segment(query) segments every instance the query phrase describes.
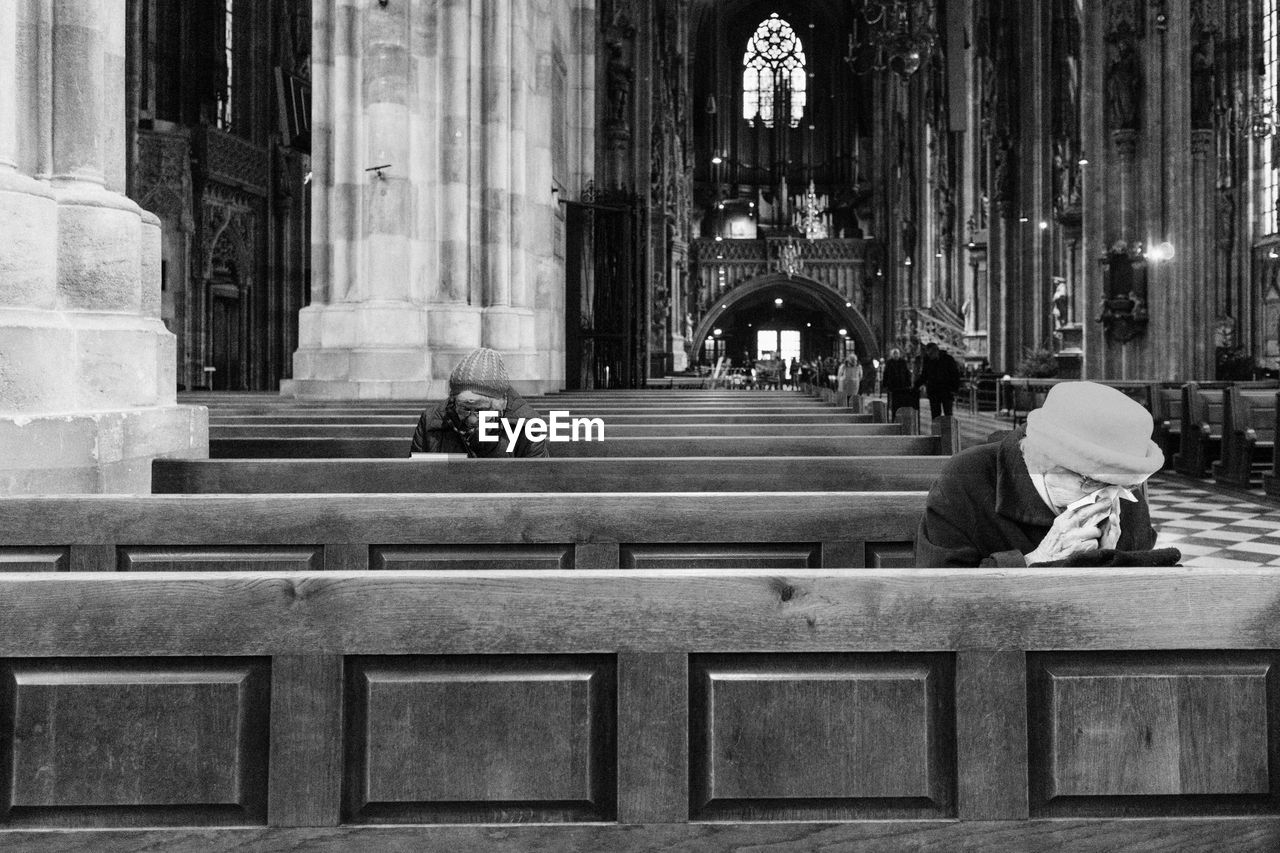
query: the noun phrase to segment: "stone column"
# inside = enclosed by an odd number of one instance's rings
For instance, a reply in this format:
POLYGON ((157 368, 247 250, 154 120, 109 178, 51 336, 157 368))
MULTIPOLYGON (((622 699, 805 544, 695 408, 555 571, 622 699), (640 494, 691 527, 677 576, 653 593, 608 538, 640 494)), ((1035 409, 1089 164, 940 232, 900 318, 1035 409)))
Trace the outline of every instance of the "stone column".
MULTIPOLYGON (((392 2, 385 6, 365 0, 314 0, 313 100, 316 147, 313 158, 313 304, 301 312, 293 380, 282 384, 282 393, 307 398, 418 398, 443 396, 450 371, 465 352, 482 344, 501 350, 518 389, 534 392, 560 387, 561 381, 535 353, 536 326, 564 319, 537 317, 530 307, 524 231, 529 137, 527 89, 533 82, 521 63, 535 51, 528 12, 514 0, 443 0, 435 4, 392 2), (388 165, 380 174, 367 168, 388 165)), ((549 10, 559 32, 571 32, 571 10, 566 0, 555 0, 549 10)), ((553 273, 557 287, 563 288, 563 263, 553 273)))
POLYGON ((1209 129, 1192 129, 1191 135, 1192 170, 1190 192, 1192 210, 1199 212, 1203 218, 1193 219, 1184 232, 1188 240, 1185 255, 1186 285, 1201 292, 1193 299, 1192 338, 1190 344, 1188 375, 1208 378, 1214 375, 1215 357, 1213 337, 1216 314, 1216 288, 1207 285, 1217 282, 1216 230, 1203 224, 1214 221, 1216 205, 1214 147, 1214 131, 1209 129))
POLYGON ((281 393, 306 398, 408 398, 428 396, 432 370, 427 351, 427 308, 414 295, 416 271, 411 265, 410 243, 420 225, 414 200, 419 187, 410 141, 412 59, 409 43, 411 4, 371 4, 349 0, 317 2, 313 11, 313 63, 315 124, 330 145, 319 147, 313 160, 313 255, 324 258, 313 266, 313 303, 299 312, 299 348, 294 357, 294 379, 282 383, 281 393))
POLYGON ((174 338, 160 322, 160 222, 124 196, 124 0, 55 0, 50 4, 10 3, 0 5, 0 232, 7 236, 0 248, 0 431, 0 493, 77 492, 149 492, 151 462, 157 456, 207 456, 207 409, 175 405, 176 373, 174 338))

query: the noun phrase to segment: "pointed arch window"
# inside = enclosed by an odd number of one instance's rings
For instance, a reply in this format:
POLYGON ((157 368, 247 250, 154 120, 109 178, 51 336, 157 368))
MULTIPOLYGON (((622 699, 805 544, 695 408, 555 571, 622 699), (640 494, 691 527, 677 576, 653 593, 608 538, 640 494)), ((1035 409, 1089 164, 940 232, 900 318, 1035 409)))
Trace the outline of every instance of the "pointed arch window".
MULTIPOLYGON (((1259 218, 1260 236, 1273 235, 1280 231, 1280 170, 1280 159, 1277 155, 1277 138, 1275 132, 1260 141, 1261 178, 1259 186, 1259 218)), ((1276 0, 1265 0, 1263 7, 1263 56, 1262 103, 1269 112, 1280 93, 1280 2, 1276 0)))
POLYGON ((805 110, 807 85, 806 62, 802 42, 787 21, 774 13, 762 21, 748 41, 743 60, 743 117, 754 127, 758 120, 771 129, 776 121, 785 120, 793 128, 798 126, 805 110))
POLYGON ((235 60, 236 53, 235 32, 235 0, 223 0, 223 30, 221 34, 223 71, 223 86, 218 94, 216 124, 219 129, 231 131, 234 124, 233 104, 238 75, 235 60))

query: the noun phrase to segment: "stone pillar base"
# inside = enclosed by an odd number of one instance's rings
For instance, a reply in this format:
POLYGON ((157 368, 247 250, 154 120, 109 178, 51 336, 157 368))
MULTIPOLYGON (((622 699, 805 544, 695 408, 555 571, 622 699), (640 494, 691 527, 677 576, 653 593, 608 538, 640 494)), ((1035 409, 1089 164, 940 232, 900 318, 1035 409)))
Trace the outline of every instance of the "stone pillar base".
POLYGON ((305 400, 393 400, 424 401, 430 399, 444 399, 448 393, 448 380, 424 380, 410 381, 343 379, 297 379, 280 381, 280 396, 305 400))
POLYGON ((180 458, 208 458, 208 411, 206 407, 173 405, 100 412, 44 413, 0 416, 0 447, 7 449, 0 461, 0 494, 109 493, 151 493, 151 460, 157 457, 180 458))
POLYGON ((431 355, 428 345, 428 310, 422 306, 407 302, 389 301, 311 305, 299 313, 299 348, 294 355, 294 379, 281 382, 281 395, 305 399, 423 399, 432 391, 431 355))

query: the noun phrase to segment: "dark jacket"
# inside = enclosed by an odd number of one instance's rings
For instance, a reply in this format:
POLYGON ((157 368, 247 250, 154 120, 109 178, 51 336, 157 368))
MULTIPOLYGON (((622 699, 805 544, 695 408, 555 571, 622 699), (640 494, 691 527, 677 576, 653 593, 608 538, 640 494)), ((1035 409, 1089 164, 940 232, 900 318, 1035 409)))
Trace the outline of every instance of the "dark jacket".
MULTIPOLYGON (((959 453, 950 460, 928 494, 926 510, 916 534, 915 553, 917 567, 1025 567, 1024 555, 1035 549, 1052 526, 1055 515, 1040 496, 1026 468, 1019 445, 1026 429, 1019 427, 997 443, 979 445, 959 453)), ((1121 533, 1115 548, 1121 551, 1144 551, 1152 549, 1156 539, 1144 493, 1137 493, 1138 502, 1121 501, 1121 533)))
POLYGON ((921 372, 915 383, 915 389, 924 386, 928 397, 933 398, 953 395, 960 388, 961 380, 959 368, 955 360, 950 354, 940 351, 937 359, 922 358, 921 372))
MULTIPOLYGON (((411 452, 437 452, 465 454, 477 458, 520 458, 549 456, 546 440, 531 443, 525 436, 522 424, 515 445, 511 452, 507 452, 508 437, 500 424, 497 430, 499 437, 496 441, 482 442, 474 434, 468 442, 463 435, 465 428, 454 418, 446 400, 423 412, 417 426, 411 448, 411 452)), ((500 416, 514 428, 519 419, 540 418, 540 414, 515 392, 510 391, 507 398, 507 407, 500 416)))
POLYGON ((883 387, 888 391, 897 391, 910 390, 912 386, 912 380, 909 366, 904 358, 891 358, 886 361, 883 379, 883 387))

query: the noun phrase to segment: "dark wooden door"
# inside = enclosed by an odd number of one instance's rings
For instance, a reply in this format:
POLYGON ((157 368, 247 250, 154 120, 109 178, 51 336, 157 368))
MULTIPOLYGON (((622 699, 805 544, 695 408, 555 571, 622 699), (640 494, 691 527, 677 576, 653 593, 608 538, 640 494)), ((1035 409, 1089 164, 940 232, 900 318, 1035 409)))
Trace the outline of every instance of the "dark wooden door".
POLYGON ((621 203, 567 202, 566 210, 566 389, 637 387, 640 377, 639 343, 642 339, 637 324, 640 316, 638 280, 633 243, 634 219, 631 207, 621 203))
POLYGON ((241 387, 240 378, 240 299, 215 291, 212 302, 212 365, 215 369, 212 379, 212 387, 216 390, 233 390, 241 387))

